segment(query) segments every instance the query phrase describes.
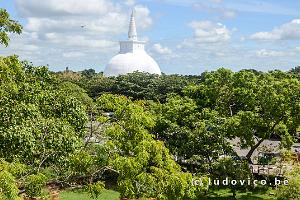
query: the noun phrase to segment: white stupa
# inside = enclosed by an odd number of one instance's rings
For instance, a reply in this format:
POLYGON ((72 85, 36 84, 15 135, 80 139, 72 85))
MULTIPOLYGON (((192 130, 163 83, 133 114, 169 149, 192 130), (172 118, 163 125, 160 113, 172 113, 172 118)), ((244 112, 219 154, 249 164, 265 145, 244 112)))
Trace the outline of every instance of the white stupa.
POLYGON ((153 74, 161 74, 160 68, 154 59, 148 55, 144 48, 145 42, 143 41, 138 41, 135 20, 135 12, 133 9, 131 16, 129 27, 128 36, 128 41, 120 41, 120 50, 119 54, 113 57, 109 62, 106 67, 104 71, 104 76, 115 76, 122 75, 136 71, 143 72, 147 72, 153 74))

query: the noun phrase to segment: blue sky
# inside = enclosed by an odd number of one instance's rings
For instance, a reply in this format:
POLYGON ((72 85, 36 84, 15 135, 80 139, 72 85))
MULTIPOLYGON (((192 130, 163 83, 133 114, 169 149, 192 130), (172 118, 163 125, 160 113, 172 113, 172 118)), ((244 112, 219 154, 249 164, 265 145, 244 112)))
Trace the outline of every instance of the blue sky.
POLYGON ((8 48, 0 47, 0 55, 18 54, 21 58, 31 61, 36 65, 48 65, 51 70, 57 71, 64 70, 66 66, 75 71, 87 68, 93 68, 101 72, 112 56, 118 53, 119 48, 118 41, 126 39, 129 18, 132 7, 136 8, 136 18, 139 38, 147 41, 146 51, 157 60, 163 72, 169 74, 173 73, 186 74, 199 74, 204 71, 214 70, 220 67, 230 68, 235 71, 245 68, 252 68, 264 71, 276 69, 287 70, 300 64, 300 1, 292 0, 187 0, 125 0, 120 1, 104 0, 49 0, 45 1, 35 0, 0 0, 0 7, 7 9, 13 18, 21 22, 24 27, 22 36, 11 35, 11 43, 8 48))

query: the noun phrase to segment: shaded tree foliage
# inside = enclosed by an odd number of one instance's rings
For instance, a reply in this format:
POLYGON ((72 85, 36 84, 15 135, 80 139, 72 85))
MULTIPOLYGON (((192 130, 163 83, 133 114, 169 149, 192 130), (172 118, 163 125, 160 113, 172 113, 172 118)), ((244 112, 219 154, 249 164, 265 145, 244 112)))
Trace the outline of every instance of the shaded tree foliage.
POLYGON ((81 74, 87 78, 91 78, 96 75, 96 73, 94 69, 86 69, 82 71, 81 74))
POLYGON ((290 72, 298 74, 300 74, 300 66, 298 66, 290 70, 290 72))
POLYGON ((168 93, 175 93, 181 95, 183 95, 182 91, 184 87, 191 84, 195 84, 201 81, 199 76, 170 75, 164 75, 158 76, 160 75, 138 72, 130 73, 126 75, 122 75, 117 77, 104 77, 102 73, 95 74, 91 76, 86 76, 87 70, 83 70, 85 71, 77 73, 71 72, 61 72, 57 74, 59 78, 64 81, 70 81, 77 84, 86 90, 90 97, 94 99, 98 97, 102 94, 108 93, 124 95, 130 97, 134 99, 144 99, 157 101, 164 102, 166 99, 168 93))

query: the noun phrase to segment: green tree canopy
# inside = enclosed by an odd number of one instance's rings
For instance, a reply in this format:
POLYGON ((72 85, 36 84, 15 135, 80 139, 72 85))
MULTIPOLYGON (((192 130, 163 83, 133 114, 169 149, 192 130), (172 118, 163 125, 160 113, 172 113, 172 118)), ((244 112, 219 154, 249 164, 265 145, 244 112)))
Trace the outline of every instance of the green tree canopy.
POLYGON ((9 13, 4 9, 0 8, 0 43, 6 46, 8 46, 10 39, 8 33, 14 33, 21 34, 22 30, 22 27, 17 21, 10 19, 9 13))
POLYGON ((155 140, 149 132, 155 125, 155 116, 145 109, 143 101, 132 102, 131 100, 123 96, 106 95, 102 95, 97 101, 99 108, 106 111, 113 112, 113 116, 109 119, 106 133, 109 138, 106 145, 109 147, 110 161, 110 165, 119 172, 118 181, 118 186, 122 196, 129 198, 154 197, 160 199, 197 199, 201 194, 201 187, 193 187, 191 174, 182 172, 179 167, 173 159, 163 142, 155 140))
POLYGON ((246 70, 234 73, 229 70, 220 69, 214 72, 208 73, 204 76, 204 80, 201 84, 187 88, 185 92, 191 98, 195 100, 200 108, 209 108, 217 110, 221 116, 226 118, 225 126, 227 127, 226 132, 228 138, 237 137, 241 139, 241 144, 243 148, 250 147, 250 151, 247 155, 249 161, 254 151, 264 140, 276 137, 281 139, 284 146, 288 147, 292 145, 293 140, 292 136, 296 133, 296 129, 300 123, 299 119, 300 103, 300 84, 299 80, 288 74, 283 73, 279 71, 275 71, 267 73, 256 73, 246 70))
POLYGON ((139 72, 135 72, 120 76, 116 77, 106 77, 101 73, 95 74, 93 69, 89 69, 79 73, 68 71, 56 73, 60 80, 69 81, 75 83, 86 90, 90 97, 94 99, 98 97, 102 94, 109 93, 123 95, 129 97, 131 97, 136 100, 152 100, 156 101, 165 102, 168 93, 175 93, 181 95, 183 95, 182 89, 188 85, 195 83, 200 82, 200 77, 198 76, 170 75, 162 74, 161 76, 154 74, 145 73, 139 72))
POLYGON ((10 57, 0 57, 0 110, 0 156, 10 161, 17 159, 23 163, 38 165, 58 162, 61 158, 74 150, 80 144, 85 133, 86 120, 87 120, 85 108, 81 102, 65 89, 60 89, 60 86, 51 74, 46 67, 35 67, 25 62, 21 63, 15 55, 10 57))
POLYGON ((210 108, 199 109, 195 100, 187 97, 183 97, 176 95, 172 95, 167 98, 166 104, 154 104, 153 108, 157 116, 157 120, 154 132, 158 137, 160 139, 166 142, 167 146, 171 151, 175 155, 178 157, 178 162, 182 165, 187 167, 190 171, 206 173, 211 173, 212 165, 221 155, 232 155, 232 150, 228 142, 225 140, 227 136, 223 125, 225 121, 224 117, 222 118, 217 111, 209 109, 210 108))

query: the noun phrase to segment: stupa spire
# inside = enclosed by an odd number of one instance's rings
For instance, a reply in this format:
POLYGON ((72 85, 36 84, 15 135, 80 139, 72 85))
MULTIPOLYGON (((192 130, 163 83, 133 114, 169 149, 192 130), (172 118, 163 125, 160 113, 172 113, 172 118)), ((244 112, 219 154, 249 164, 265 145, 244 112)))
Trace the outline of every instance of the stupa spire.
POLYGON ((137 33, 135 21, 135 10, 133 7, 131 16, 130 21, 128 35, 128 39, 131 40, 137 40, 137 33))

